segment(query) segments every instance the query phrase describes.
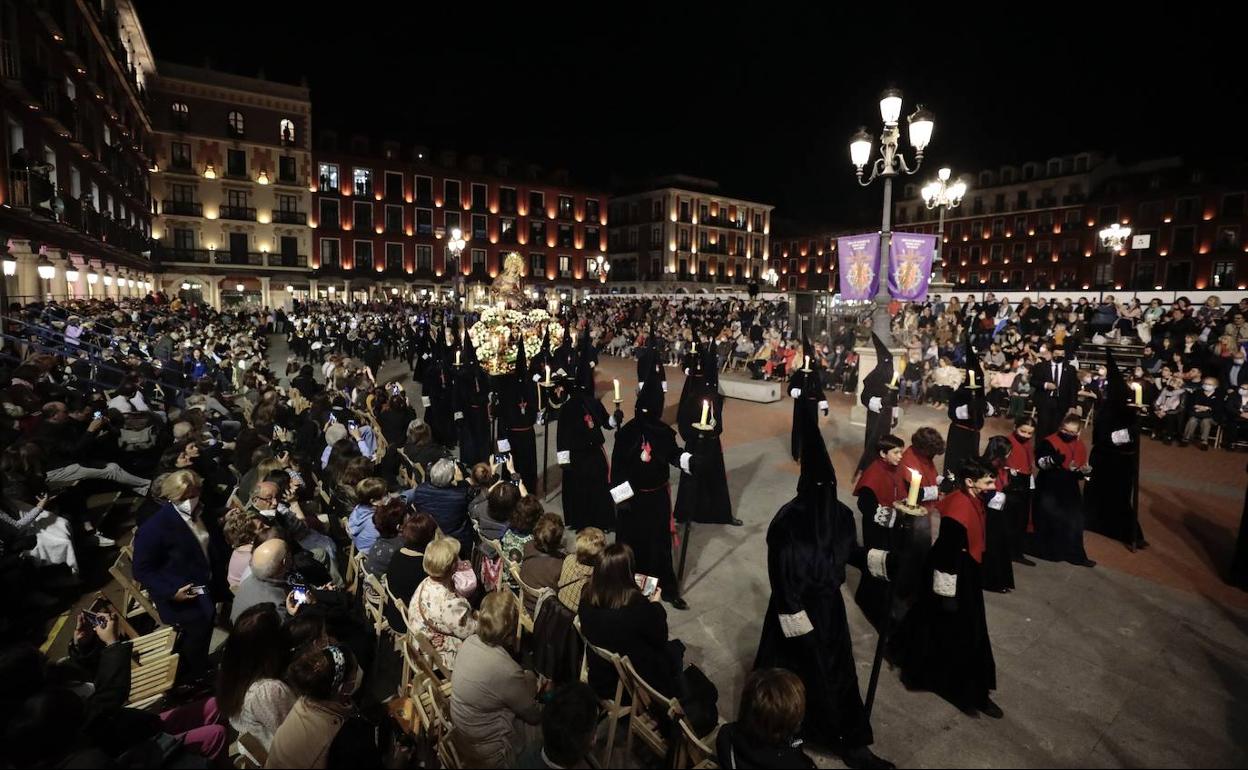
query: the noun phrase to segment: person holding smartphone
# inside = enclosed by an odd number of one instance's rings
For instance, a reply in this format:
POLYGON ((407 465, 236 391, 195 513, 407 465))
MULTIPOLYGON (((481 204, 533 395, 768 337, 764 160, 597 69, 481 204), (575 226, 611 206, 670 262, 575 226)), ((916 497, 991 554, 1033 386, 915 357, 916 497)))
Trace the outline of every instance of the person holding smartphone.
POLYGON ((202 480, 192 470, 178 470, 168 475, 162 485, 161 495, 167 502, 137 529, 133 542, 133 571, 135 579, 149 592, 164 623, 181 626, 179 680, 193 681, 205 672, 215 615, 214 601, 208 589, 214 579, 213 568, 209 557, 211 536, 201 517, 202 480))

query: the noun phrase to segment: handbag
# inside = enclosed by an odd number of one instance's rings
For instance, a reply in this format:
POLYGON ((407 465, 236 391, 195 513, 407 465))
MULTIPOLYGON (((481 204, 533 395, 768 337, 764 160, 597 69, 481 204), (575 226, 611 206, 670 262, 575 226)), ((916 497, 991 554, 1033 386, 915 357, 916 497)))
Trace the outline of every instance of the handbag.
MULTIPOLYGON (((458 561, 452 578, 456 594, 464 598, 468 598, 476 594, 479 586, 477 577, 470 561, 462 559, 458 561)), ((486 567, 483 562, 483 574, 486 567)))
POLYGON ((487 557, 482 558, 481 567, 481 581, 486 591, 489 592, 497 590, 501 581, 502 567, 502 560, 500 556, 487 557))

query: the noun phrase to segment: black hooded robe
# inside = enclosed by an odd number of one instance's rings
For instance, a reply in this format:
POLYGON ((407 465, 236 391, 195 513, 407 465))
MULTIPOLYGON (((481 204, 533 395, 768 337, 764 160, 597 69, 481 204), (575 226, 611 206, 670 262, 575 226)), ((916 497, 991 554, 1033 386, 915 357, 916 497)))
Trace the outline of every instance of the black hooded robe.
POLYGON ((575 392, 560 410, 556 438, 556 452, 569 452, 569 463, 563 464, 562 501, 565 523, 568 528, 578 530, 592 526, 605 530, 614 530, 616 525, 613 499, 609 491, 609 472, 602 429, 610 417, 603 406, 591 393, 575 392))
MULTIPOLYGON (((498 402, 498 436, 508 441, 516 470, 528 490, 534 494, 537 490, 537 467, 535 426, 537 411, 537 386, 529 375, 522 359, 517 361, 517 369, 514 375, 506 377, 498 402)), ((523 341, 520 345, 523 356, 523 341)))
POLYGON ((1095 470, 1085 485, 1084 496, 1087 528, 1131 546, 1143 541, 1144 537, 1135 509, 1135 492, 1140 448, 1138 414, 1130 404, 1135 399, 1111 355, 1108 365, 1110 371, 1104 403, 1095 411, 1092 448, 1089 463, 1095 470), (1122 430, 1127 431, 1125 443, 1115 443, 1114 433, 1123 439, 1122 430))
POLYGON ((722 425, 723 396, 695 388, 687 399, 681 403, 678 412, 678 424, 681 437, 685 443, 685 451, 693 455, 690 463, 692 474, 683 474, 679 485, 675 508, 675 520, 682 523, 689 519, 696 523, 715 524, 730 524, 734 520, 721 439, 722 425), (710 402, 710 414, 716 422, 714 428, 707 430, 695 429, 694 424, 700 421, 703 399, 710 402))
POLYGON ((1028 553, 1045 560, 1069 562, 1079 564, 1087 560, 1084 544, 1084 507, 1079 483, 1083 476, 1078 472, 1080 448, 1075 445, 1079 438, 1067 439, 1058 433, 1041 441, 1037 449, 1038 472, 1033 505, 1034 532, 1030 538, 1028 553))
POLYGON ((969 388, 965 382, 953 395, 948 406, 948 415, 951 420, 946 439, 946 450, 943 469, 945 473, 956 472, 965 461, 980 457, 981 432, 985 422, 984 413, 985 406, 982 388, 969 388), (969 416, 965 419, 957 417, 957 409, 963 406, 967 407, 969 416))
POLYGON ((855 547, 856 533, 852 512, 837 500, 834 475, 826 487, 802 490, 778 511, 767 532, 768 570, 771 591, 754 668, 784 668, 798 675, 806 688, 807 706, 801 734, 846 751, 873 743, 872 729, 861 697, 842 591, 846 566, 855 547), (802 635, 786 636, 781 620, 804 612, 813 630, 802 635))
POLYGON ((455 412, 454 417, 459 440, 460 462, 469 466, 482 462, 488 462, 491 456, 489 403, 490 387, 488 377, 478 364, 472 363, 462 369, 456 376, 453 403, 455 412))
POLYGON ((611 483, 613 487, 628 481, 635 496, 617 506, 618 529, 616 541, 631 546, 637 572, 657 578, 665 600, 680 595, 673 564, 672 499, 670 488, 670 468, 674 465, 678 466, 680 453, 674 430, 658 418, 643 413, 627 423, 617 432, 611 460, 611 483))

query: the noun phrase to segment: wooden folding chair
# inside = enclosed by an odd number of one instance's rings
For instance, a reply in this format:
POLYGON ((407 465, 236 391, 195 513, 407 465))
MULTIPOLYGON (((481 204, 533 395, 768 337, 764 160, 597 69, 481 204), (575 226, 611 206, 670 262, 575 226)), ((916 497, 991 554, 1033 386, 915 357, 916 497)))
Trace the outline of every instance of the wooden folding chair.
POLYGON ((360 588, 360 575, 361 571, 360 567, 359 554, 355 547, 354 542, 349 542, 347 546, 346 553, 347 558, 343 577, 345 590, 353 596, 358 595, 360 588))
POLYGON ((431 722, 431 736, 434 740, 437 753, 443 767, 452 770, 465 767, 456 743, 455 731, 449 717, 449 695, 440 691, 440 689, 427 682, 421 700, 423 705, 428 709, 431 722))
POLYGON ((686 718, 682 716, 678 721, 679 730, 677 751, 674 761, 674 768, 690 768, 694 770, 718 770, 717 754, 714 748, 719 725, 709 735, 702 738, 698 737, 686 718))
POLYGON ((361 598, 365 616, 373 626, 377 645, 381 644, 382 640, 393 633, 385 613, 385 607, 387 600, 387 592, 381 581, 374 575, 361 569, 362 582, 361 587, 361 598))
POLYGON ((533 634, 535 615, 527 610, 527 600, 532 598, 535 608, 543 595, 554 596, 554 592, 549 588, 536 589, 530 586, 523 581, 520 575, 520 564, 509 562, 510 573, 515 583, 519 588, 519 593, 517 597, 519 610, 519 632, 533 634))
POLYGON ((639 675, 627 657, 621 659, 627 680, 626 686, 632 698, 632 710, 626 742, 626 755, 631 756, 634 735, 639 736, 642 742, 660 758, 666 758, 671 750, 671 743, 660 721, 660 717, 666 717, 671 724, 684 717, 683 709, 675 698, 670 698, 659 692, 639 675))
POLYGON ((234 767, 240 770, 257 770, 264 767, 267 762, 267 751, 257 738, 249 733, 239 733, 238 739, 230 746, 230 756, 234 767))
POLYGON ((177 630, 170 626, 164 626, 156 631, 132 640, 131 684, 127 704, 129 708, 143 709, 159 700, 174 686, 178 667, 179 656, 172 652, 178 637, 177 630))
POLYGON ((121 549, 115 562, 109 571, 122 589, 124 600, 121 615, 128 620, 144 614, 148 615, 158 627, 165 625, 161 619, 158 610, 145 591, 133 576, 133 545, 127 545, 121 549))
POLYGON ((625 704, 627 675, 625 665, 626 659, 613 652, 594 646, 584 637, 579 618, 574 619, 573 624, 587 651, 582 660, 581 680, 588 682, 588 657, 592 654, 610 663, 617 672, 617 685, 613 697, 609 699, 600 699, 600 706, 604 713, 607 726, 607 735, 599 765, 610 768, 617 731, 621 720, 630 716, 633 707, 625 704))

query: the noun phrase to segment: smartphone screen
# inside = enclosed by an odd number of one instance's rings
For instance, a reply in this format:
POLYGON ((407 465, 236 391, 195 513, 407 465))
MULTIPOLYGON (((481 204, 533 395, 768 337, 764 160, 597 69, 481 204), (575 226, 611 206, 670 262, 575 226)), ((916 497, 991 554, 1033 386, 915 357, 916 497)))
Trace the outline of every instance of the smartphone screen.
POLYGON ((652 596, 658 588, 658 578, 638 573, 635 576, 635 580, 638 587, 642 592, 644 596, 648 598, 652 596))
POLYGON ((97 420, 101 419, 103 415, 102 411, 98 410, 94 411, 94 415, 93 419, 97 420))
POLYGON ((306 586, 296 586, 292 588, 292 593, 295 603, 298 605, 302 605, 306 603, 308 599, 308 590, 306 586))
POLYGON ((195 596, 201 596, 206 594, 207 590, 206 586, 201 585, 192 586, 190 593, 195 596))

